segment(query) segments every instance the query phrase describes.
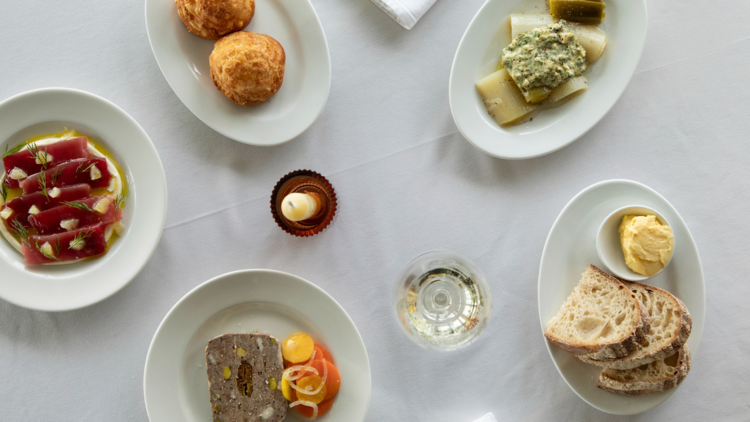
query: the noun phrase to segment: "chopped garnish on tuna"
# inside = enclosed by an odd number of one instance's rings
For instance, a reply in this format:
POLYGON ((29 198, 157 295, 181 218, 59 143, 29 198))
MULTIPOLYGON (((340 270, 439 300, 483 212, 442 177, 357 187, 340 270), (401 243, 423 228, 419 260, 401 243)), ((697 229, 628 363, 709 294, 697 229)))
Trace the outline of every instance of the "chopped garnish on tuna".
MULTIPOLYGON (((3 159, 3 164, 8 176, 12 170, 16 169, 28 175, 32 175, 40 172, 55 165, 66 161, 91 157, 88 148, 88 143, 85 137, 81 137, 60 141, 49 145, 37 146, 32 142, 31 148, 7 155, 3 159)), ((8 188, 17 188, 19 185, 19 180, 9 177, 7 182, 8 188)), ((17 172, 18 175, 22 174, 17 172)))
POLYGON ((108 169, 106 159, 98 157, 94 157, 86 159, 78 159, 65 162, 36 174, 31 175, 20 183, 25 193, 30 193, 40 191, 50 190, 56 187, 61 187, 84 183, 93 188, 108 187, 111 179, 111 175, 108 169), (92 179, 92 167, 96 167, 101 175, 95 179, 92 179))
POLYGON ((63 202, 58 206, 28 217, 29 224, 41 234, 44 235, 58 233, 78 227, 83 227, 100 223, 105 224, 110 224, 116 221, 116 212, 113 198, 106 196, 92 197, 76 201, 67 201, 63 202), (101 201, 105 201, 107 205, 102 212, 95 210, 96 205, 101 201), (73 226, 72 220, 76 220, 78 222, 73 226))
POLYGON ((105 227, 103 223, 88 227, 84 227, 80 229, 59 234, 38 236, 29 236, 28 241, 22 243, 22 250, 25 264, 41 264, 72 261, 100 255, 106 251, 105 227))
POLYGON ((36 207, 40 212, 48 210, 57 206, 62 202, 69 201, 73 201, 89 197, 90 193, 90 186, 86 184, 78 184, 57 189, 57 196, 53 196, 50 190, 49 197, 40 192, 28 194, 11 200, 1 208, 2 210, 11 209, 12 213, 8 221, 8 225, 17 220, 23 227, 30 227, 28 220, 32 207, 36 207))

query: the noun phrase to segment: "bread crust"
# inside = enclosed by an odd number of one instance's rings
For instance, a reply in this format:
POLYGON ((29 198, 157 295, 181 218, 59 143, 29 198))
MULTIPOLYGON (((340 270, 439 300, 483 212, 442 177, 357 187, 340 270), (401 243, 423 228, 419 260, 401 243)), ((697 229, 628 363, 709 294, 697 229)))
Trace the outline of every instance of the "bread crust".
POLYGON ((218 39, 228 34, 244 29, 253 18, 255 9, 255 0, 175 0, 179 17, 190 32, 204 39, 218 39))
MULTIPOLYGON (((639 315, 638 323, 629 336, 621 341, 593 346, 567 343, 555 337, 546 331, 544 335, 547 339, 557 346, 575 355, 588 355, 598 360, 611 360, 621 358, 627 356, 637 349, 639 343, 643 341, 650 328, 647 310, 634 293, 630 292, 637 302, 639 315)), ((590 269, 612 282, 619 284, 623 289, 627 288, 616 278, 605 272, 594 265, 590 265, 590 269)))
POLYGON ((691 368, 691 357, 687 346, 684 346, 679 349, 679 363, 674 373, 669 378, 659 379, 634 381, 626 380, 605 373, 606 369, 600 374, 597 386, 603 390, 620 395, 629 396, 634 396, 672 389, 678 385, 685 379, 691 368))
POLYGON ((227 98, 236 104, 246 106, 259 104, 269 99, 277 93, 283 82, 286 58, 284 49, 278 41, 269 36, 245 31, 241 31, 226 36, 217 41, 209 59, 211 77, 217 89, 223 93, 227 98))
POLYGON ((665 290, 656 287, 635 282, 623 281, 623 284, 634 292, 637 292, 630 286, 633 285, 648 290, 658 291, 669 296, 675 300, 678 305, 681 315, 681 321, 680 328, 673 336, 671 342, 662 348, 648 355, 636 357, 632 356, 627 356, 623 358, 612 360, 605 360, 599 359, 592 355, 583 355, 577 356, 583 361, 590 364, 607 368, 626 370, 630 369, 659 360, 663 359, 672 355, 682 347, 687 341, 691 333, 692 327, 692 318, 687 308, 681 300, 665 290))

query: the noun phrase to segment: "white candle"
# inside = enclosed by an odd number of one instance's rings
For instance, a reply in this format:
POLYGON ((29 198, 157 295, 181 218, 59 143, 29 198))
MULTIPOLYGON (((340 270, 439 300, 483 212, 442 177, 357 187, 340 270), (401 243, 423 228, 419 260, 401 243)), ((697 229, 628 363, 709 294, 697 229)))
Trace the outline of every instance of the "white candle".
POLYGON ((284 217, 291 221, 300 221, 308 219, 314 216, 318 210, 318 205, 316 200, 310 195, 302 193, 292 193, 283 198, 281 210, 284 217))

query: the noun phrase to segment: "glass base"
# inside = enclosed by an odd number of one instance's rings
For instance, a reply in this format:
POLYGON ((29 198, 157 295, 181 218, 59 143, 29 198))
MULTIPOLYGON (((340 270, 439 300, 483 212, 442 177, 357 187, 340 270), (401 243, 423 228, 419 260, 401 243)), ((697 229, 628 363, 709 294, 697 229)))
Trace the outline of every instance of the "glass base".
POLYGON ((422 346, 446 350, 454 349, 471 343, 484 329, 491 311, 491 299, 488 286, 478 270, 465 258, 445 252, 432 252, 418 257, 412 261, 402 274, 395 295, 396 313, 401 326, 412 339, 422 346))

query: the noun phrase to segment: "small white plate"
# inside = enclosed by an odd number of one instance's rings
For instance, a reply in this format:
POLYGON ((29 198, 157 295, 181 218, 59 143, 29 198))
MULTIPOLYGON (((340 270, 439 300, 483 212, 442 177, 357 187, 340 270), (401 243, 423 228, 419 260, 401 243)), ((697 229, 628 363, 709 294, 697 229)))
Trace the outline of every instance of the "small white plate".
MULTIPOLYGON (((687 342, 695 363, 704 327, 705 313, 705 288, 702 268, 698 250, 687 226, 678 213, 667 200, 645 185, 630 180, 609 180, 592 185, 579 193, 566 205, 554 223, 546 241, 541 260, 538 289, 538 302, 541 327, 544 332, 547 323, 557 312, 567 297, 580 280, 580 276, 591 263, 601 267, 596 248, 597 231, 603 219, 616 209, 635 203, 659 210, 672 225, 676 248, 671 264, 645 283, 667 290, 684 302, 692 317, 692 332, 687 342)), ((570 354, 547 342, 547 348, 557 369, 570 388, 591 406, 607 413, 625 415, 642 413, 660 404, 676 392, 678 388, 640 396, 625 397, 606 392, 597 388, 597 381, 601 368, 584 363, 570 354)), ((691 384, 691 375, 680 385, 691 384)))
POLYGON ((74 129, 99 141, 111 152, 122 168, 129 187, 129 192, 123 213, 126 230, 105 255, 99 258, 74 264, 54 266, 24 266, 22 255, 4 239, 0 238, 0 297, 19 306, 42 311, 61 311, 82 308, 106 299, 127 285, 144 267, 157 247, 165 222, 167 206, 167 191, 165 173, 157 152, 149 137, 133 118, 111 102, 87 92, 62 88, 49 88, 22 93, 0 103, 0 150, 18 145, 33 136, 63 131, 64 127, 74 129))
POLYGON ((278 145, 294 138, 309 128, 322 112, 327 100, 331 84, 331 66, 329 50, 323 29, 310 0, 256 0, 255 15, 246 30, 271 36, 280 42, 286 52, 286 66, 283 85, 274 97, 260 105, 245 107, 234 104, 215 88, 210 75, 209 60, 215 41, 203 39, 189 32, 179 17, 174 0, 146 0, 145 8, 148 37, 157 62, 167 81, 181 101, 203 122, 221 134, 243 143, 262 146, 278 145))
MULTIPOLYGON (((205 282, 184 296, 169 312, 159 326, 150 345, 144 373, 144 393, 147 412, 151 422, 201 422, 211 420, 211 415, 205 361, 205 347, 210 339, 223 334, 259 332, 273 335, 282 340, 294 332, 303 331, 309 334, 331 353, 341 376, 341 388, 331 409, 317 420, 324 422, 363 422, 369 405, 371 386, 370 366, 364 344, 353 322, 343 308, 330 296, 317 286, 297 276, 273 270, 246 270, 226 274, 205 282)), ((290 409, 286 421, 306 421, 290 409)))
POLYGON ((541 112, 530 121, 514 126, 500 127, 487 112, 482 99, 475 86, 476 82, 494 71, 502 50, 510 41, 509 26, 503 21, 512 13, 546 13, 545 0, 488 0, 473 19, 459 44, 451 69, 449 92, 451 109, 456 125, 465 138, 477 148, 492 156, 508 159, 520 159, 531 158, 547 154, 567 146, 591 129, 611 108, 621 95, 632 77, 641 55, 645 42, 647 26, 646 0, 610 0, 606 2, 606 16, 600 27, 607 33, 608 43, 603 55, 592 67, 588 78, 590 87, 586 92, 559 107, 541 112))

